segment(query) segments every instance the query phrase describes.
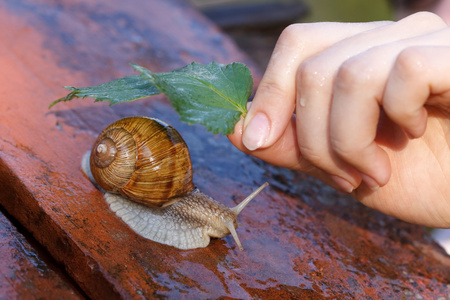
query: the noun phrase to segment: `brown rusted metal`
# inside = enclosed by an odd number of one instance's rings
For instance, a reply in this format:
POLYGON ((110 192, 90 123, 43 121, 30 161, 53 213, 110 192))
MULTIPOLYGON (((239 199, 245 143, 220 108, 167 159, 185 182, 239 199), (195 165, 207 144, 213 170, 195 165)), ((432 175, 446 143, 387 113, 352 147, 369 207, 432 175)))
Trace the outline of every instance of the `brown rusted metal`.
POLYGON ((59 269, 44 259, 47 256, 42 251, 38 251, 39 246, 29 242, 5 216, 0 213, 0 298, 7 299, 84 299, 83 295, 75 288, 59 269))

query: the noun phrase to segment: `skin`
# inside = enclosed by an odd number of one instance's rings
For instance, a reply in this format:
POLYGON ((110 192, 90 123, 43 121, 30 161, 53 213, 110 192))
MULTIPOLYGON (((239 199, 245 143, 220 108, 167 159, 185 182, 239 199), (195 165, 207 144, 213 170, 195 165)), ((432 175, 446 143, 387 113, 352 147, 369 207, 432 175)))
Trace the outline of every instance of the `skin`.
POLYGON ((228 138, 240 150, 273 164, 301 171, 316 177, 338 190, 350 193, 363 204, 406 221, 433 227, 450 227, 450 29, 444 20, 435 14, 421 12, 396 22, 295 24, 286 28, 279 38, 266 71, 245 118, 236 125, 235 133, 228 138))

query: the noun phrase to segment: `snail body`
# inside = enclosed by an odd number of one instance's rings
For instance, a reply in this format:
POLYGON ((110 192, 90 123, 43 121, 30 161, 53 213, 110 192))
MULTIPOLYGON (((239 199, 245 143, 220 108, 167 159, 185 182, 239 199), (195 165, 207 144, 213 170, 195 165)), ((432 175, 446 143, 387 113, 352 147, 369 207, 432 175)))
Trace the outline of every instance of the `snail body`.
POLYGON ((97 184, 104 192, 104 198, 114 212, 137 233, 148 239, 182 249, 205 247, 209 244, 211 237, 221 238, 231 233, 241 251, 242 247, 236 232, 237 217, 244 207, 268 184, 264 184, 235 207, 229 208, 208 196, 195 187, 192 180, 192 166, 188 149, 180 134, 172 127, 157 119, 141 117, 123 118, 111 124, 100 134, 91 151, 83 157, 82 168, 92 182, 97 184))

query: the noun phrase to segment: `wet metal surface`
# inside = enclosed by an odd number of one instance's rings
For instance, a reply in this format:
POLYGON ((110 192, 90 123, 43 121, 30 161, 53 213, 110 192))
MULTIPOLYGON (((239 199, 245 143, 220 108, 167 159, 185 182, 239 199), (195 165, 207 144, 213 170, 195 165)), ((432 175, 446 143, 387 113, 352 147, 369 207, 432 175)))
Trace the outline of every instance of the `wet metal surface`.
POLYGON ((1 256, 0 263, 0 298, 5 299, 84 299, 82 295, 69 285, 62 274, 48 265, 42 258, 42 253, 39 253, 18 231, 4 215, 0 213, 0 252, 1 256))
POLYGON ((35 1, 16 0, 0 2, 0 163, 0 184, 8 188, 1 191, 1 205, 25 227, 47 250, 90 298, 148 298, 154 296, 199 298, 292 298, 329 299, 448 298, 450 293, 450 257, 433 242, 424 228, 400 222, 376 212, 302 174, 271 166, 237 151, 225 137, 209 134, 204 128, 179 123, 179 118, 163 96, 112 107, 86 100, 60 104, 50 111, 46 108, 51 101, 64 95, 63 85, 79 86, 96 84, 132 73, 129 62, 139 63, 155 71, 167 71, 194 61, 205 63, 215 60, 224 63, 239 61, 251 66, 257 83, 260 75, 249 59, 201 15, 181 1, 140 1, 98 0, 35 1), (146 115, 162 119, 177 128, 190 148, 194 169, 194 182, 201 190, 231 207, 266 180, 271 184, 240 214, 238 232, 245 251, 239 251, 231 237, 212 240, 208 248, 184 251, 143 239, 132 231, 111 212, 100 194, 79 169, 81 157, 104 127, 118 118, 132 115, 146 115))

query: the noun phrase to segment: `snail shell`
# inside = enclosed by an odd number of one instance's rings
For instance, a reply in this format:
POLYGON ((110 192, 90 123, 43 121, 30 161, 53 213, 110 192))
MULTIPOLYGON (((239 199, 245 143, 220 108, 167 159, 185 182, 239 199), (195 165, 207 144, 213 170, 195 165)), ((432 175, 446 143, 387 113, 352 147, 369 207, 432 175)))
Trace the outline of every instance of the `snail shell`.
POLYGON ((112 210, 137 233, 148 239, 182 249, 205 247, 209 244, 211 237, 221 238, 231 233, 239 248, 243 249, 236 232, 238 214, 268 183, 264 184, 235 207, 229 208, 196 189, 192 181, 192 166, 187 146, 178 132, 172 127, 159 120, 141 117, 133 117, 119 120, 108 126, 99 136, 93 147, 92 152, 84 155, 81 167, 93 183, 97 183, 105 193, 104 197, 112 210))
POLYGON ((131 117, 122 119, 113 123, 103 130, 94 144, 90 159, 90 166, 94 179, 101 188, 112 193, 119 193, 135 201, 149 206, 158 207, 169 205, 174 198, 181 197, 194 190, 192 179, 192 166, 188 148, 181 136, 174 128, 157 119, 138 117, 131 117))

